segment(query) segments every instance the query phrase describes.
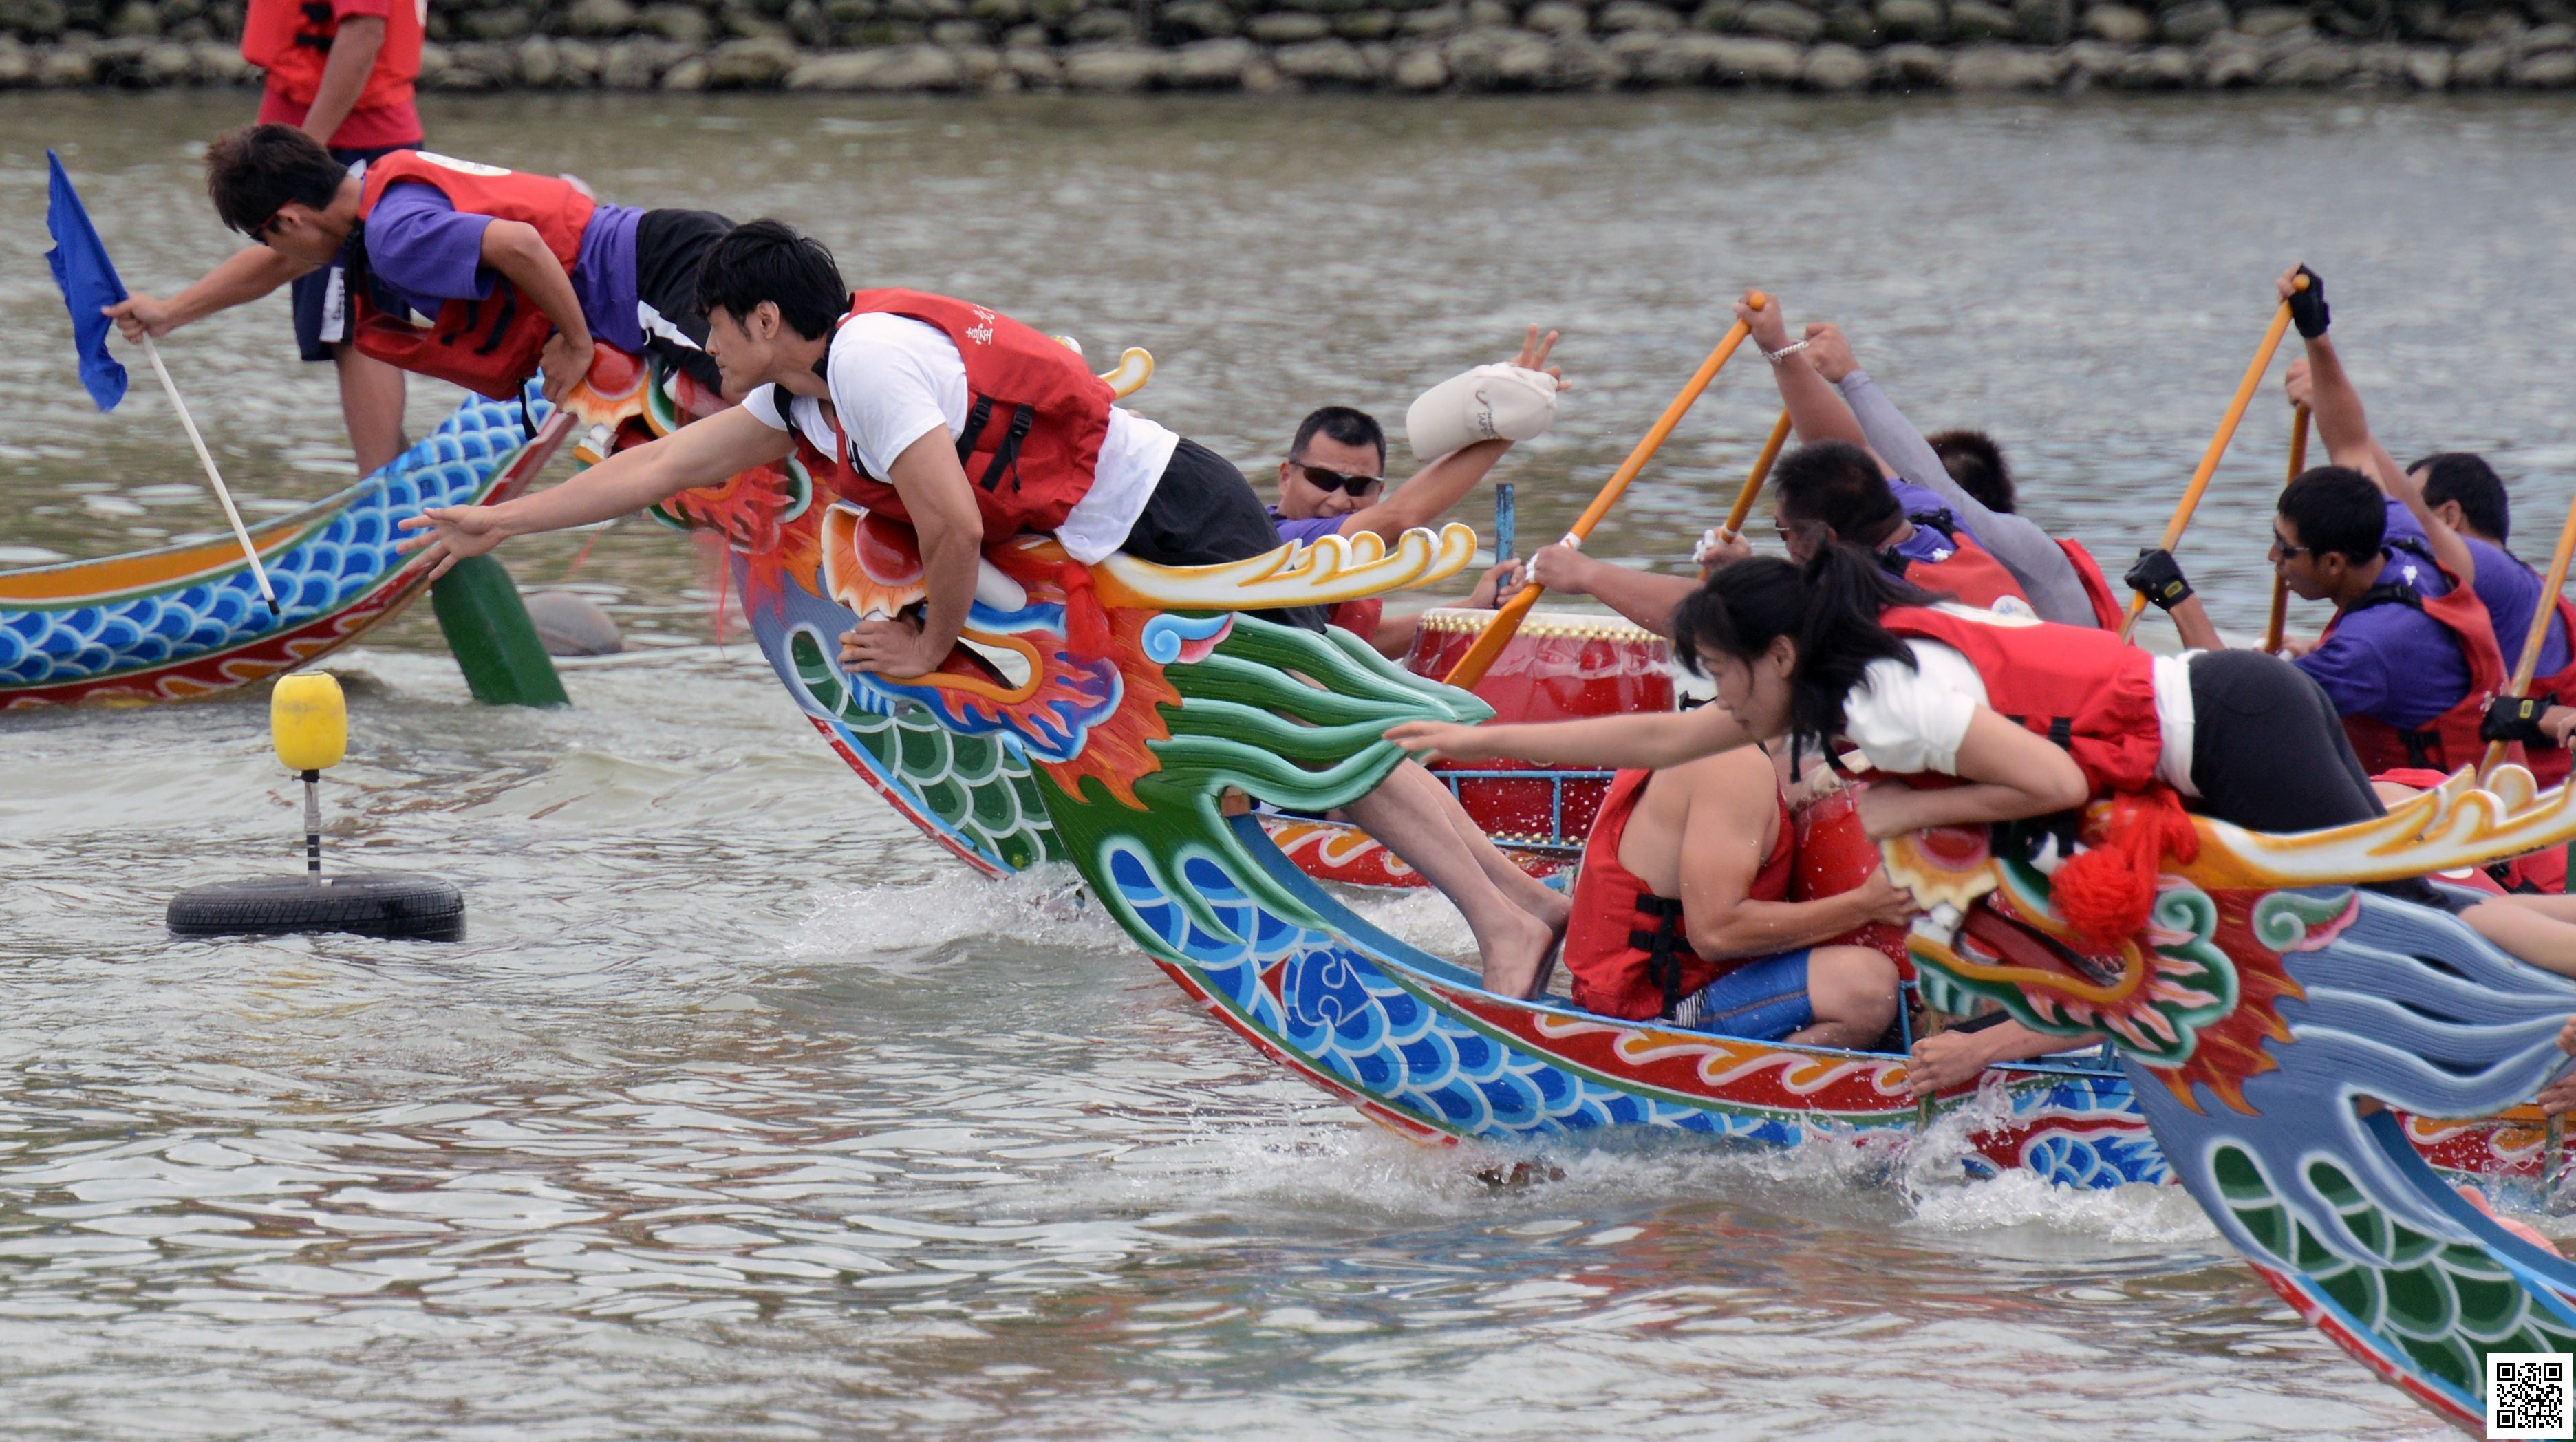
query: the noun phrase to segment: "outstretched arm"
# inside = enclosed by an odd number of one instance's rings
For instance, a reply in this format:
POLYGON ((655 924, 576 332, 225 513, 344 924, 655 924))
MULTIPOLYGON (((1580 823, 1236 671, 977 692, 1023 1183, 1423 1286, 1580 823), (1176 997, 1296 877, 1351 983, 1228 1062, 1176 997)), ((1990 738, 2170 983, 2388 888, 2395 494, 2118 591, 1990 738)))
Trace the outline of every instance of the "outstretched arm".
POLYGON ((2464 542, 2429 510, 2419 487, 2372 434, 2357 388, 2352 385, 2329 334, 2322 279, 2304 267, 2295 267, 2278 279, 2277 291, 2299 321, 2306 354, 2305 378, 2294 370, 2289 380, 2294 404, 2300 402, 2302 389, 2331 462, 2371 477, 2385 493, 2400 501, 2427 536, 2437 563, 2466 585, 2474 578, 2475 558, 2464 542), (2303 272, 2310 282, 2303 292, 2295 283, 2303 272))
POLYGON ((1532 558, 1531 578, 1549 590, 1571 595, 1587 595, 1607 605, 1634 624, 1668 639, 1672 632, 1671 617, 1676 607, 1700 585, 1687 577, 1646 572, 1591 558, 1574 548, 1558 542, 1540 549, 1532 558))
POLYGON ((400 529, 417 532, 397 548, 435 561, 432 578, 445 573, 457 560, 487 552, 511 536, 571 528, 626 515, 694 487, 718 483, 744 470, 785 458, 794 447, 791 433, 775 429, 739 406, 690 424, 665 437, 615 455, 558 486, 494 506, 439 507, 400 522, 400 529))
POLYGON ((1515 758, 1558 766, 1595 766, 1622 769, 1661 769, 1754 743, 1754 739, 1721 706, 1710 705, 1684 712, 1623 715, 1565 722, 1475 726, 1423 721, 1403 723, 1389 730, 1387 737, 1425 761, 1443 757, 1467 761, 1515 758))
POLYGON ((263 245, 253 245, 236 252, 196 282, 166 300, 139 292, 130 293, 126 299, 103 309, 130 342, 160 336, 213 313, 256 300, 315 268, 263 245))

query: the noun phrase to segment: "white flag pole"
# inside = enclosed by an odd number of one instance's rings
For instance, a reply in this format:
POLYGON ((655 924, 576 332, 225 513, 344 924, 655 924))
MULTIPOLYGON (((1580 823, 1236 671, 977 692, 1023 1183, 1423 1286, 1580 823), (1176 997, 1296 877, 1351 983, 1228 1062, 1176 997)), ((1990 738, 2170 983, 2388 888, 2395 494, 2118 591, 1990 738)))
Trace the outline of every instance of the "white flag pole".
POLYGON ((258 587, 273 617, 280 614, 280 607, 272 586, 249 535, 213 459, 149 334, 142 338, 143 348, 156 375, 172 403, 252 570, 258 587))

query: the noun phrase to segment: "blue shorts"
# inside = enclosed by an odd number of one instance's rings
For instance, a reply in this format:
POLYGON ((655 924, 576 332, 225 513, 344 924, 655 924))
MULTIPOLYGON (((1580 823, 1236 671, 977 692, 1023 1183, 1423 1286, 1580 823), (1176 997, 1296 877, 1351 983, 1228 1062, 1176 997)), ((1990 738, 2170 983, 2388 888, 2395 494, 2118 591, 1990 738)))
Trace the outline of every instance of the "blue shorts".
POLYGON ((1753 1040, 1777 1040, 1810 1025, 1815 1017, 1808 991, 1809 949, 1802 949, 1744 963, 1680 1002, 1675 1009, 1675 1020, 1692 1029, 1753 1040))
MULTIPOLYGON (((345 267, 339 259, 295 279, 289 286, 294 329, 301 358, 307 362, 333 361, 335 345, 348 339, 345 299, 345 267)), ((332 148, 328 153, 345 166, 417 146, 408 145, 373 148, 332 148)))

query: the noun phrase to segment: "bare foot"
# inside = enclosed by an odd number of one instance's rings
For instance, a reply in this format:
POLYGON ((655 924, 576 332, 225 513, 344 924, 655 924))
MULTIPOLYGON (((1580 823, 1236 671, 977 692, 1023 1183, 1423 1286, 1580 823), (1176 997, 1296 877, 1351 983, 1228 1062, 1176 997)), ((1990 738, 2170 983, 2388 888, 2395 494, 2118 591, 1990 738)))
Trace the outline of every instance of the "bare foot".
POLYGON ((1503 908, 1494 920, 1495 934, 1478 931, 1477 937, 1486 989, 1502 996, 1521 999, 1531 997, 1542 982, 1560 934, 1540 920, 1516 908, 1503 908))

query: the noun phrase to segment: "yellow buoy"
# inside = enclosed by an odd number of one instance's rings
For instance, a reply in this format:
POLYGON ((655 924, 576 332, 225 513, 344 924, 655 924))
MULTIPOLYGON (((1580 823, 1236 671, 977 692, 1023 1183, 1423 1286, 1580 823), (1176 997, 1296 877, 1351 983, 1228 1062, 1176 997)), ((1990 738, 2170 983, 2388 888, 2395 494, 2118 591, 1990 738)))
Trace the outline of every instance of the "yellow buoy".
POLYGON ((342 690, 335 678, 327 673, 309 672, 280 677, 272 692, 271 718, 273 743, 277 756, 288 769, 299 772, 319 771, 338 764, 345 755, 347 735, 346 711, 342 690))

